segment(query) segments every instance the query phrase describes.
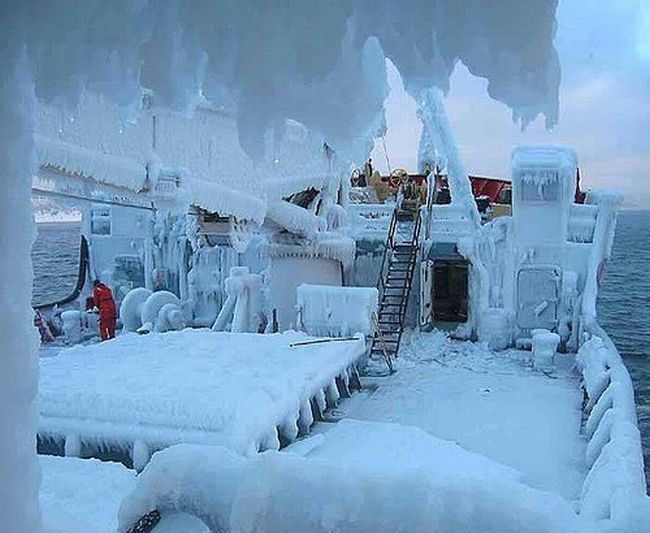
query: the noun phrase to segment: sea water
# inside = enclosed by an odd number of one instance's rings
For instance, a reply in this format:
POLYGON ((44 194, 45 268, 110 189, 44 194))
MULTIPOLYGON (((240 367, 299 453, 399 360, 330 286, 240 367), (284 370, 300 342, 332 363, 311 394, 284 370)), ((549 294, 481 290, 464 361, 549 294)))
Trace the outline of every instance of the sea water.
POLYGON ((53 222, 37 224, 37 237, 32 249, 32 256, 34 272, 34 278, 32 304, 36 306, 53 303, 63 300, 73 292, 77 282, 80 257, 80 222, 53 222))
MULTIPOLYGON (((639 424, 643 437, 647 481, 650 481, 650 211, 625 211, 620 214, 611 258, 599 296, 598 308, 599 322, 612 338, 624 358, 635 385, 639 424)), ((80 228, 78 223, 38 224, 38 236, 34 245, 32 254, 34 261, 34 304, 39 305, 63 299, 73 291, 77 280, 79 258, 80 228)))

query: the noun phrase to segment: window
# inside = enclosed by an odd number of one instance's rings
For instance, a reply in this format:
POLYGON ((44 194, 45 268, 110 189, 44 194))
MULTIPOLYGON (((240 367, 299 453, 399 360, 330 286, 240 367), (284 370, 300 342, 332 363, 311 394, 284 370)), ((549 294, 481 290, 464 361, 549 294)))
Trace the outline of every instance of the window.
POLYGON ((559 200, 559 181, 556 175, 554 178, 542 181, 532 180, 529 181, 525 180, 522 181, 521 194, 522 201, 527 202, 553 202, 559 200))
POLYGON ((102 235, 107 236, 111 235, 111 212, 109 207, 94 207, 91 211, 91 235, 102 235))

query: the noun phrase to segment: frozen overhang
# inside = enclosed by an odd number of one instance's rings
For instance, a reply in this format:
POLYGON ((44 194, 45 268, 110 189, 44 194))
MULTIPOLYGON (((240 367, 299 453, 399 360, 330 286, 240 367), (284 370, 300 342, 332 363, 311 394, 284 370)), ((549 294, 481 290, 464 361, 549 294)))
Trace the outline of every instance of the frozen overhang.
MULTIPOLYGON (((473 74, 487 79, 490 96, 507 104, 524 124, 542 113, 550 126, 556 122, 558 113, 559 61, 553 45, 557 0, 527 0, 524 10, 519 0, 492 2, 445 0, 353 0, 346 2, 238 2, 236 7, 224 0, 185 2, 144 2, 111 5, 111 14, 98 30, 96 20, 103 15, 103 3, 77 1, 63 11, 56 3, 26 1, 23 11, 22 27, 16 38, 24 38, 33 65, 37 96, 46 101, 76 102, 82 88, 88 87, 127 108, 139 98, 142 85, 154 93, 156 105, 185 111, 206 99, 216 106, 236 108, 240 144, 254 159, 262 160, 266 132, 273 130, 280 134, 286 119, 298 120, 310 130, 319 132, 342 155, 360 156, 368 152, 372 138, 385 128, 383 105, 387 92, 385 61, 387 57, 396 65, 408 91, 415 96, 434 84, 446 90, 456 62, 462 61, 473 74)), ((21 26, 19 15, 11 24, 21 26)))

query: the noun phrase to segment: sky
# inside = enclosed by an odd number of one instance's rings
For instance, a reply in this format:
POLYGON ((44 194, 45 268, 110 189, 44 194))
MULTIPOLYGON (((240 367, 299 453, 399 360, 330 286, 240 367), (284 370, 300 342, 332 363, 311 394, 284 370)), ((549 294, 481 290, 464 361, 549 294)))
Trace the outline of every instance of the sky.
MULTIPOLYGON (((513 145, 530 143, 571 144, 577 149, 585 188, 617 189, 624 193, 626 207, 650 208, 650 0, 559 0, 557 16, 558 28, 555 42, 562 68, 559 123, 551 133, 545 130, 543 118, 538 118, 524 133, 512 120, 512 112, 504 105, 490 99, 487 93, 487 81, 472 76, 460 62, 451 80, 451 89, 446 99, 447 110, 465 166, 470 173, 509 177, 510 155, 513 145)), ((388 131, 385 140, 391 168, 403 167, 415 171, 420 127, 416 114, 416 103, 405 93, 397 70, 389 64, 391 92, 386 104, 388 131)), ((380 139, 373 153, 373 162, 382 170, 386 169, 386 155, 380 139)))

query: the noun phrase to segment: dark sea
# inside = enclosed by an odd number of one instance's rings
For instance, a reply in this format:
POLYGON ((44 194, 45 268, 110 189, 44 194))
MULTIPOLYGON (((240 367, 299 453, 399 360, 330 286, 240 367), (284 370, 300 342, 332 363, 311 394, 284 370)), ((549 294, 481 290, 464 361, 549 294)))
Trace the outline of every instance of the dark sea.
MULTIPOLYGON (((635 385, 638 419, 644 442, 646 477, 650 482, 650 211, 625 211, 620 214, 611 259, 599 297, 598 310, 599 322, 612 338, 624 359, 635 385)), ((38 225, 38 236, 32 251, 35 275, 33 301, 35 305, 57 301, 71 293, 76 284, 79 256, 80 227, 78 223, 50 223, 38 225)))
POLYGON ((60 301, 72 293, 76 285, 78 273, 80 254, 80 224, 72 222, 37 223, 37 237, 32 250, 32 256, 34 271, 34 279, 32 303, 36 306, 60 301))

